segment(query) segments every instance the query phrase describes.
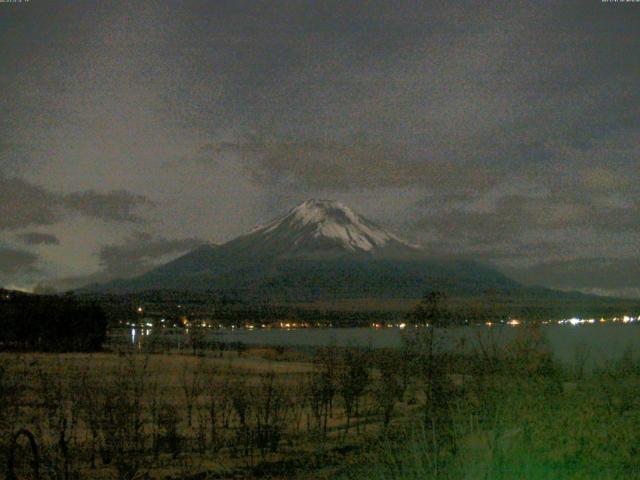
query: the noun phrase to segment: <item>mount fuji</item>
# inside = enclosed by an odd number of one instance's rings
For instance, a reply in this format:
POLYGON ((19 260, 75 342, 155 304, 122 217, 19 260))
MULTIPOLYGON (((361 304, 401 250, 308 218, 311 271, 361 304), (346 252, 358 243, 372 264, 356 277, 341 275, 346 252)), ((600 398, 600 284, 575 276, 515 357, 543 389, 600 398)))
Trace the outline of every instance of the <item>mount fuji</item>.
POLYGON ((227 251, 255 258, 264 256, 284 258, 325 258, 340 256, 363 257, 384 257, 414 255, 419 252, 419 248, 408 243, 354 212, 348 207, 338 202, 326 200, 307 200, 283 215, 256 229, 221 246, 227 251))
POLYGON ((244 298, 291 302, 301 302, 355 298, 417 298, 430 288, 442 288, 452 293, 480 293, 486 289, 517 290, 521 286, 493 269, 473 262, 429 258, 421 248, 402 239, 335 200, 307 200, 284 214, 246 234, 221 245, 204 245, 175 260, 139 276, 88 287, 92 291, 123 293, 162 289, 186 291, 230 290, 244 298))

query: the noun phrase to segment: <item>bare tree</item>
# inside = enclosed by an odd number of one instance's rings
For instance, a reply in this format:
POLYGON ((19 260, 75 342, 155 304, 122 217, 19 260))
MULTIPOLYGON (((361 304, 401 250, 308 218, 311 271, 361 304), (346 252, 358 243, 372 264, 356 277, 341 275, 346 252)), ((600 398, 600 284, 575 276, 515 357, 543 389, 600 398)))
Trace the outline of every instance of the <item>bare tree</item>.
POLYGON ((230 373, 222 370, 215 366, 211 366, 210 368, 206 369, 203 384, 203 388, 206 404, 205 408, 208 418, 210 442, 210 446, 213 451, 217 451, 222 444, 221 439, 222 430, 228 428, 229 414, 231 409, 231 405, 229 393, 229 379, 230 373))
POLYGON ((229 397, 236 417, 235 428, 235 440, 233 446, 233 450, 236 454, 240 452, 252 462, 253 452, 253 441, 252 434, 249 422, 250 413, 253 406, 253 392, 251 392, 244 375, 238 375, 229 382, 229 397))
POLYGON ((176 406, 166 401, 162 401, 159 406, 158 418, 159 432, 159 444, 167 449, 172 455, 175 460, 182 450, 182 438, 178 432, 178 426, 180 422, 180 417, 176 406))
POLYGON ((325 436, 327 432, 328 419, 331 414, 333 401, 337 390, 336 379, 337 368, 336 349, 331 347, 327 347, 319 350, 314 360, 313 371, 311 372, 308 385, 309 389, 309 399, 316 423, 316 428, 325 436))
POLYGON ((70 478, 74 469, 74 462, 71 455, 70 443, 75 436, 79 417, 79 403, 77 397, 72 395, 72 386, 59 372, 71 369, 70 365, 62 365, 61 360, 56 358, 54 373, 50 372, 37 363, 36 372, 39 382, 39 397, 41 401, 41 406, 45 412, 46 427, 51 437, 56 439, 55 447, 49 453, 51 467, 57 476, 66 480, 70 478))
POLYGON ((436 410, 441 407, 446 400, 446 361, 445 356, 438 333, 438 329, 448 326, 450 322, 450 315, 445 306, 447 295, 440 291, 431 291, 426 293, 421 301, 408 316, 417 326, 413 336, 404 337, 404 348, 409 351, 408 356, 413 357, 413 370, 417 373, 423 389, 424 399, 424 420, 425 426, 435 421, 436 410))
POLYGON ((199 355, 202 351, 205 345, 205 339, 207 331, 206 328, 199 325, 193 325, 188 331, 188 343, 192 350, 194 356, 199 355))
POLYGON ((140 470, 146 466, 144 443, 145 438, 144 433, 145 418, 144 413, 144 396, 146 392, 146 384, 148 361, 146 356, 141 365, 136 356, 123 358, 112 372, 101 380, 101 387, 96 393, 98 397, 99 425, 101 441, 100 451, 104 464, 112 464, 116 467, 119 477, 124 480, 130 480, 136 477, 140 470))
POLYGON ((280 442, 287 423, 289 408, 291 401, 284 388, 276 382, 276 375, 272 372, 261 375, 254 409, 252 410, 254 417, 255 432, 254 434, 256 445, 263 457, 267 451, 276 452, 280 442))
POLYGON ((387 428, 391 420, 396 403, 402 398, 403 392, 403 388, 401 376, 401 357, 392 353, 393 352, 384 351, 378 353, 375 357, 375 362, 379 375, 374 387, 374 396, 383 416, 383 427, 387 428))
POLYGON ((187 410, 187 424, 190 429, 192 426, 193 411, 197 400, 203 391, 203 370, 201 360, 194 366, 188 359, 184 363, 180 373, 181 385, 185 399, 185 406, 187 410))
POLYGON ((366 388, 369 383, 369 372, 367 368, 367 361, 366 356, 360 349, 354 348, 347 348, 342 353, 338 369, 337 378, 338 389, 344 401, 346 420, 345 433, 349 432, 351 417, 358 416, 360 399, 364 393, 366 388))

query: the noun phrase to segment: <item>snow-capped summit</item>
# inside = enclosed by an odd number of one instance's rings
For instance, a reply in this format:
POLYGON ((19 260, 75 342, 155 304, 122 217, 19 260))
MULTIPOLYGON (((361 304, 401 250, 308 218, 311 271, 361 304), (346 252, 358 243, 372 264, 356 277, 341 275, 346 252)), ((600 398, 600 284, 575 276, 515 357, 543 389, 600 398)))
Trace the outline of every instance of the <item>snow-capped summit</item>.
POLYGON ((429 259, 423 250, 406 242, 338 202, 326 200, 307 200, 283 215, 248 233, 216 246, 204 245, 179 258, 132 279, 114 281, 99 287, 103 291, 123 292, 160 289, 196 291, 218 290, 252 300, 283 302, 307 302, 342 299, 385 298, 419 298, 430 285, 446 283, 451 289, 476 293, 486 288, 517 288, 517 285, 492 269, 466 264, 429 259))
POLYGON ((249 236, 262 237, 281 241, 288 244, 296 250, 303 248, 317 250, 321 248, 335 248, 351 251, 371 252, 377 249, 385 249, 391 247, 401 247, 406 250, 417 248, 354 212, 348 207, 338 201, 310 199, 297 206, 284 215, 254 230, 249 236))

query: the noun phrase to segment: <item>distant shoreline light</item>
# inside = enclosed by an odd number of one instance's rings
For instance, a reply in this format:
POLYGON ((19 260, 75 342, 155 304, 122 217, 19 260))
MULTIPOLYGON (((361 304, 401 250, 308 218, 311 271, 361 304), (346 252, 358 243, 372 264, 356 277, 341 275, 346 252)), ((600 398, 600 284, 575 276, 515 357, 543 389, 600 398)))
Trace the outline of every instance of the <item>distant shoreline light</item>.
MULTIPOLYGON (((574 318, 559 320, 557 323, 560 325, 564 325, 568 324, 573 326, 585 324, 595 324, 597 319, 591 318, 587 319, 583 319, 574 317, 574 318)), ((613 317, 612 319, 608 320, 604 318, 599 318, 599 323, 605 323, 609 321, 613 323, 634 323, 638 321, 640 317, 634 317, 625 315, 621 317, 613 317)))

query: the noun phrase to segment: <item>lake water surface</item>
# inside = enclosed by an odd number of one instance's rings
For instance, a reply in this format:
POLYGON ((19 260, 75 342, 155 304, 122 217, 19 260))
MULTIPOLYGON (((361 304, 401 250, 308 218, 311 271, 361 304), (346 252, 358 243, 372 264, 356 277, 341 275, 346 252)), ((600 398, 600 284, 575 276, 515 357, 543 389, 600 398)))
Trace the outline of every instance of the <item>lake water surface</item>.
MULTIPOLYGON (((329 345, 342 346, 356 346, 377 348, 392 347, 401 347, 403 336, 412 334, 413 329, 383 328, 379 329, 367 328, 304 328, 288 330, 284 329, 228 329, 212 330, 206 338, 208 342, 240 342, 250 345, 305 347, 310 348, 329 345)), ((581 356, 586 356, 590 363, 600 363, 618 359, 624 354, 640 354, 640 325, 633 324, 575 325, 543 325, 539 328, 557 359, 563 362, 572 362, 581 356)), ((462 342, 468 348, 476 348, 482 345, 504 346, 524 331, 525 327, 520 326, 514 327, 501 325, 489 327, 483 325, 444 329, 438 332, 444 346, 458 345, 462 342)), ((162 336, 176 346, 184 346, 189 338, 183 333, 170 333, 162 336)), ((135 340, 128 332, 126 342, 144 341, 145 337, 138 329, 135 340)))

